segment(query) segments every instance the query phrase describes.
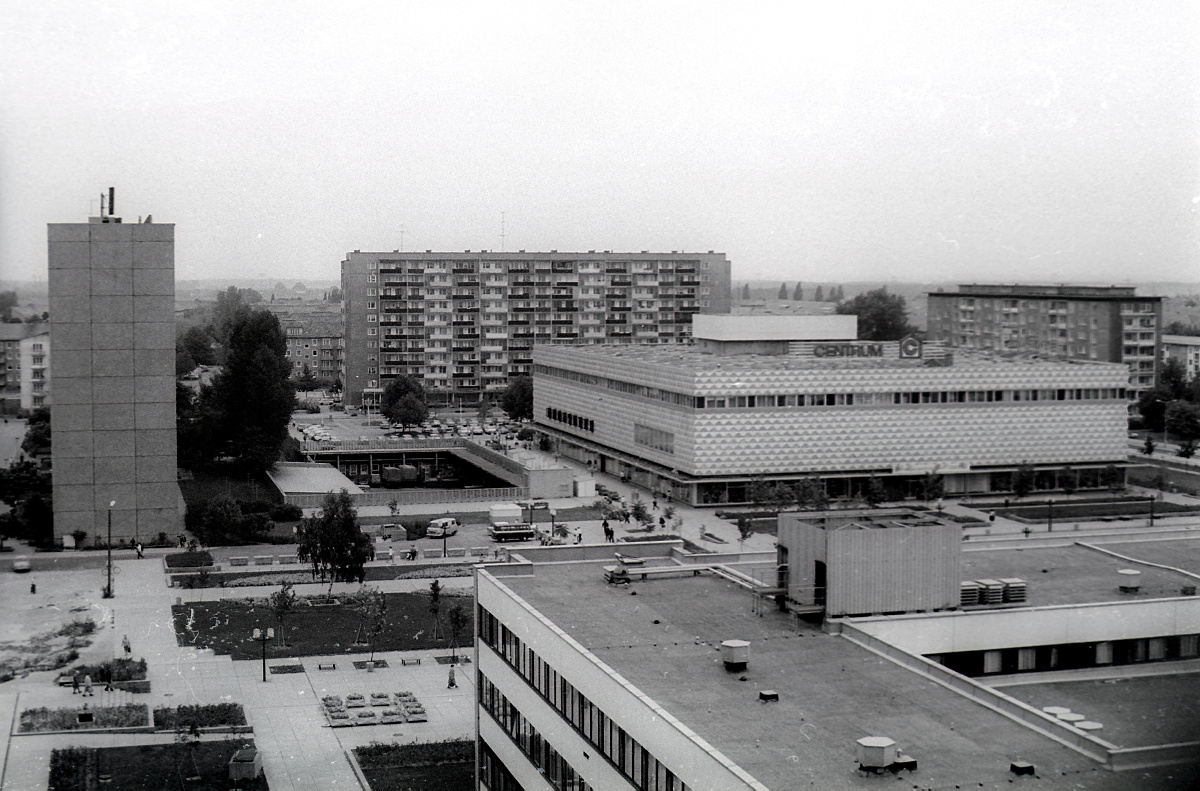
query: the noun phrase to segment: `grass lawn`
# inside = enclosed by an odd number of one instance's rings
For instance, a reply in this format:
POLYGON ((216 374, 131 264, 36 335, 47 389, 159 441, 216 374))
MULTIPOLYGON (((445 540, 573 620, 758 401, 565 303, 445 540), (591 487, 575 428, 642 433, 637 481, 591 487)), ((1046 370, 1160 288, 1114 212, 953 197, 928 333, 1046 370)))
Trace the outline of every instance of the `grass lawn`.
POLYGON ((363 773, 373 791, 386 791, 394 789, 402 789, 406 791, 471 791, 474 787, 474 763, 469 761, 460 763, 446 764, 435 766, 399 766, 363 768, 363 773))
POLYGON ((189 507, 220 498, 249 501, 277 501, 279 496, 265 475, 253 476, 227 476, 219 469, 204 468, 191 470, 192 480, 179 480, 180 489, 186 503, 189 507))
MULTIPOLYGON (((214 588, 228 586, 264 586, 279 585, 286 581, 296 584, 318 582, 311 573, 310 566, 305 570, 279 570, 271 571, 261 570, 241 572, 210 572, 204 585, 200 584, 199 574, 172 574, 184 588, 214 588)), ((366 566, 365 571, 366 582, 405 579, 426 579, 469 576, 473 573, 472 566, 464 563, 445 565, 389 566, 366 566)))
MULTIPOLYGON (((145 789, 186 788, 190 791, 225 791, 235 786, 229 781, 228 763, 235 751, 254 741, 240 739, 198 742, 194 747, 173 744, 104 748, 70 748, 66 750, 54 750, 51 759, 49 786, 60 791, 73 791, 99 787, 120 791, 141 791, 145 789), (95 785, 97 774, 111 774, 111 783, 99 786, 95 785), (198 775, 199 780, 187 780, 198 775)), ((263 776, 253 780, 242 780, 237 787, 249 791, 266 791, 269 787, 263 776)))
MULTIPOLYGON (((262 646, 250 637, 254 628, 279 627, 274 614, 268 606, 241 600, 222 600, 214 602, 197 602, 172 607, 175 630, 179 644, 212 648, 217 654, 229 654, 234 659, 261 659, 262 646)), ((458 636, 458 645, 465 645, 473 633, 473 605, 470 598, 442 594, 438 640, 433 639, 434 621, 429 609, 429 595, 422 593, 386 593, 386 625, 376 640, 375 651, 449 648, 449 611, 460 602, 469 622, 458 636)), ((370 646, 353 644, 358 624, 357 613, 351 606, 341 604, 329 606, 298 606, 288 617, 286 623, 287 646, 281 647, 274 640, 266 646, 267 657, 288 657, 370 652, 370 646)))
MULTIPOLYGON (((1053 506, 1053 517, 1057 520, 1082 520, 1113 516, 1148 516, 1150 512, 1150 504, 1148 500, 1142 499, 1137 501, 1098 502, 1086 503, 1056 502, 1053 506)), ((1050 509, 1045 502, 996 509, 997 514, 1007 517, 1017 517, 1033 521, 1047 521, 1050 509)), ((1162 501, 1153 503, 1155 515, 1161 516, 1200 512, 1196 506, 1192 506, 1162 501)))

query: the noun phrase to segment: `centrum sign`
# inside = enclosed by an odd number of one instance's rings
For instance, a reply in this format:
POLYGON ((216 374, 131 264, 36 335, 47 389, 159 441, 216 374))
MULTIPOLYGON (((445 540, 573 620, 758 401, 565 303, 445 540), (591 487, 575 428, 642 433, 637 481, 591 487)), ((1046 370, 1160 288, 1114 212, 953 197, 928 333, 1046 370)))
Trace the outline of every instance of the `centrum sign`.
POLYGON ((876 358, 884 356, 884 343, 861 342, 859 343, 841 343, 817 344, 812 347, 812 355, 819 358, 836 357, 859 357, 876 358))

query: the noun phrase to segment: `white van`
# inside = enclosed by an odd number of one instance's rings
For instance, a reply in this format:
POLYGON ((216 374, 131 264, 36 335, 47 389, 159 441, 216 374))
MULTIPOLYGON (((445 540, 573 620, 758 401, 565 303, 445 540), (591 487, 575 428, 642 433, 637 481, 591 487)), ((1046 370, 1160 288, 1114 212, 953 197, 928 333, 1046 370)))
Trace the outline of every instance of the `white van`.
POLYGON ((456 518, 450 517, 444 517, 431 520, 425 536, 432 538, 439 538, 456 535, 460 524, 456 518))

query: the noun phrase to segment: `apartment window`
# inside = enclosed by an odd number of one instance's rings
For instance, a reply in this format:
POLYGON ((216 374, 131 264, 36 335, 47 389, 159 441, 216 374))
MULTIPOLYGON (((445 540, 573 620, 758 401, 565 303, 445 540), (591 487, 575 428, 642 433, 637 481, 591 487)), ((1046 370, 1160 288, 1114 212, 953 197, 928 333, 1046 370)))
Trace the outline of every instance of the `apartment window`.
POLYGON ((369 323, 373 323, 377 321, 377 315, 375 314, 368 314, 367 316, 367 320, 369 323))
POLYGON ((376 301, 369 301, 365 304, 368 310, 372 310, 376 309, 377 305, 376 301))
POLYGON ((377 275, 373 273, 372 273, 368 275, 368 282, 373 283, 377 282, 377 275))
POLYGON ((377 335, 378 331, 377 328, 371 327, 367 329, 367 334, 368 336, 372 336, 377 335))

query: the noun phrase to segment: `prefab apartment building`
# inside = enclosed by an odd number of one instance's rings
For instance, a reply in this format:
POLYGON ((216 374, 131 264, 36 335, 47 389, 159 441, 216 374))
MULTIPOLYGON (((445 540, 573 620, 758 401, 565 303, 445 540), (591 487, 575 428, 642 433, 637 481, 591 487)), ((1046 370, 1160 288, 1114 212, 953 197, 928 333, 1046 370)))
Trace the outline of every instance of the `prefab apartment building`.
POLYGON ((344 350, 342 378, 347 404, 375 404, 390 378, 406 375, 421 379, 432 404, 471 404, 499 397, 511 376, 531 373, 533 345, 543 343, 671 344, 690 339, 693 314, 730 312, 730 263, 723 253, 505 252, 353 252, 342 263, 344 350))

